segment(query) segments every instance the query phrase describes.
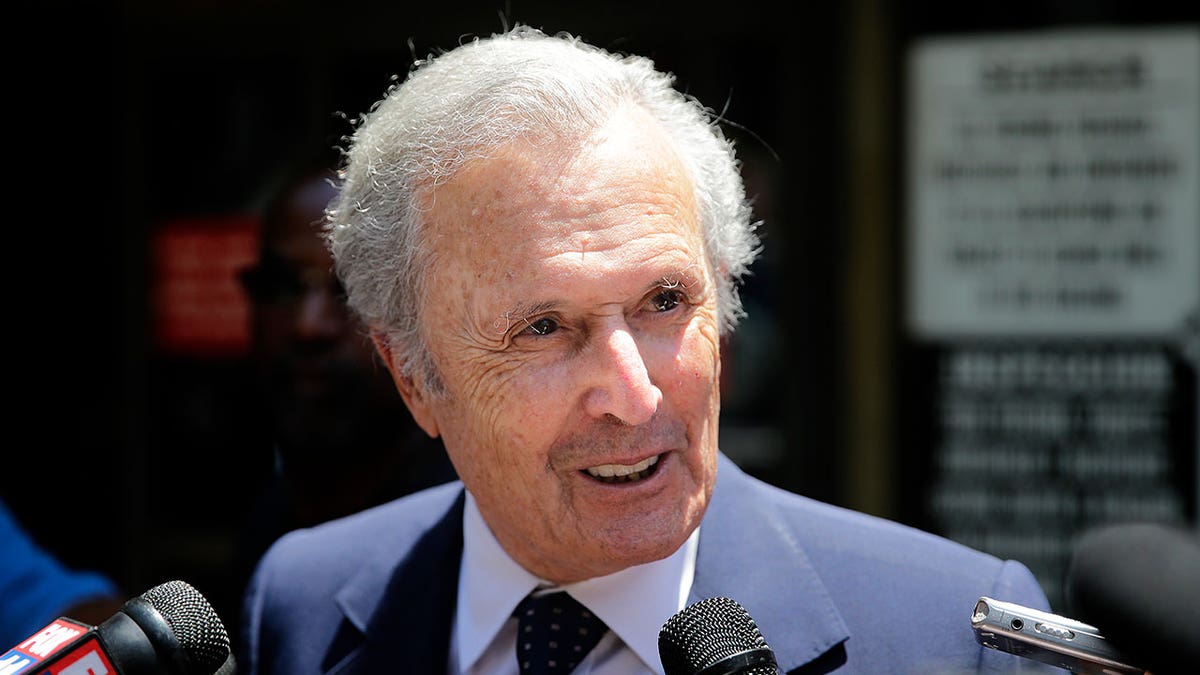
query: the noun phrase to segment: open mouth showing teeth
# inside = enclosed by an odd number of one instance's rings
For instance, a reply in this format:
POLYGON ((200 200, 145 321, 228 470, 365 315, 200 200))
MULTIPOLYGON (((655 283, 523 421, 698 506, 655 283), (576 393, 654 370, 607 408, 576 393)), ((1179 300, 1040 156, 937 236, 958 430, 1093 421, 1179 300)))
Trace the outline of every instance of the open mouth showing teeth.
POLYGON ((633 465, 609 464, 586 468, 586 473, 601 482, 613 484, 618 483, 639 481, 648 477, 654 473, 660 457, 656 455, 633 465))

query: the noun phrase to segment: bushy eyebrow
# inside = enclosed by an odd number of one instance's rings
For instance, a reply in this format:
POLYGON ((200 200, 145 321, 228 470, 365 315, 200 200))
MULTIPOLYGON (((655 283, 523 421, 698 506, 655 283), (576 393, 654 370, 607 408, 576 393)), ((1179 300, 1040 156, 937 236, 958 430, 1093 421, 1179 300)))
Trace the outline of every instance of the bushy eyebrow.
POLYGON ((661 277, 657 282, 648 287, 647 292, 656 288, 672 289, 681 287, 685 289, 691 288, 701 282, 703 276, 693 273, 693 270, 699 266, 699 263, 694 262, 675 273, 661 277))
POLYGON ((513 323, 521 322, 528 324, 529 317, 557 309, 561 304, 556 301, 544 301, 535 303, 518 303, 498 317, 493 324, 498 333, 506 333, 511 327, 513 323))
MULTIPOLYGON (((549 300, 530 303, 519 302, 498 316, 493 323, 493 328, 499 333, 507 333, 514 323, 528 323, 530 317, 556 310, 562 305, 561 301, 549 300)), ((643 291, 643 295, 658 289, 673 289, 678 288, 689 289, 702 282, 703 275, 695 273, 701 264, 695 261, 671 274, 664 275, 647 285, 643 291)))

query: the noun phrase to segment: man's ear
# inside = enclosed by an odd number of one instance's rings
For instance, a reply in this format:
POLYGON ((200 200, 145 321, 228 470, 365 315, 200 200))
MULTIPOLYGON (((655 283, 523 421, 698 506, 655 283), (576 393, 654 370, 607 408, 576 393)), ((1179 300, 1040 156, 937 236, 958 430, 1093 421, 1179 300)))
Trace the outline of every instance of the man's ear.
POLYGON ((430 399, 424 387, 424 382, 416 381, 410 376, 403 374, 404 362, 398 359, 387 336, 380 331, 372 330, 370 334, 373 344, 387 367, 398 391, 417 424, 431 437, 435 438, 439 436, 439 429, 430 403, 430 399))

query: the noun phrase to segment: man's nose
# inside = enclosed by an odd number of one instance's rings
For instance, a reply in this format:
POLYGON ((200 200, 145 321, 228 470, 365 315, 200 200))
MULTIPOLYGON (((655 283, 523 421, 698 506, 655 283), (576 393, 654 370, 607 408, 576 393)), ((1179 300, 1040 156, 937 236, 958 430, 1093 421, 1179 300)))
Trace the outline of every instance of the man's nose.
POLYGON ((591 350, 594 362, 592 366, 594 375, 590 386, 584 395, 584 410, 591 416, 597 418, 612 416, 629 425, 638 425, 649 421, 656 411, 663 398, 662 392, 651 380, 649 372, 635 336, 625 324, 598 334, 591 350))

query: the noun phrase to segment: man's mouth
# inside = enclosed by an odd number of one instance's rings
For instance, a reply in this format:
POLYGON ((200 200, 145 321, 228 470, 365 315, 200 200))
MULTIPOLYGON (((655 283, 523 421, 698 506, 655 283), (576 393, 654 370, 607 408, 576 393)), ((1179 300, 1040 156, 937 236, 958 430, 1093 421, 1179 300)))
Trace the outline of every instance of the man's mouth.
POLYGON ((618 483, 639 481, 648 477, 654 473, 660 457, 658 454, 632 465, 608 464, 590 467, 585 470, 587 474, 601 482, 613 484, 618 483))

